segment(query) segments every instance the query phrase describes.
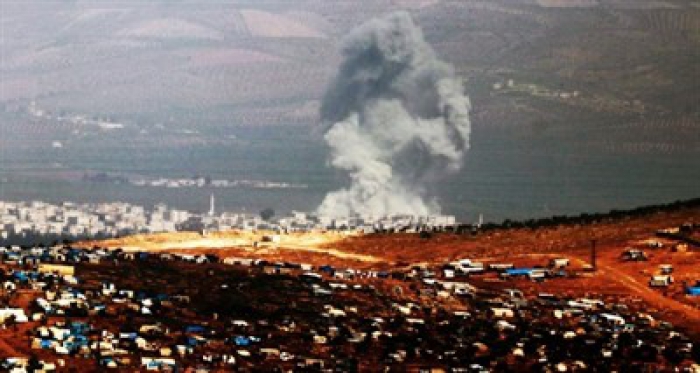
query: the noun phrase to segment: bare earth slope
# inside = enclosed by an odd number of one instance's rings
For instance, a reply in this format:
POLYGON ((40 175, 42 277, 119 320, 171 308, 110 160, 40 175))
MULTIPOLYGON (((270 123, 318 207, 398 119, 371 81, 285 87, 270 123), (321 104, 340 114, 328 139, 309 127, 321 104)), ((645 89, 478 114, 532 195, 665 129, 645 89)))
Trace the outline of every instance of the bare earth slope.
POLYGON ((305 233, 279 236, 279 242, 262 242, 272 234, 264 232, 223 232, 203 236, 193 233, 160 234, 149 236, 137 236, 105 241, 80 243, 82 247, 101 246, 136 251, 167 251, 196 254, 216 254, 220 257, 244 257, 320 265, 327 264, 356 268, 395 269, 417 264, 425 264, 435 267, 460 258, 469 258, 487 263, 506 262, 521 266, 546 265, 549 258, 566 257, 572 259, 572 271, 579 270, 590 261, 591 240, 596 239, 598 271, 593 274, 553 280, 542 283, 509 280, 504 284, 495 284, 494 279, 474 277, 473 281, 483 287, 516 286, 527 292, 549 292, 580 296, 600 295, 635 303, 642 302, 649 312, 678 323, 700 333, 700 300, 683 295, 683 281, 693 283, 700 279, 700 252, 691 246, 685 251, 673 250, 679 244, 672 240, 654 237, 657 230, 700 220, 700 208, 685 208, 670 212, 661 212, 645 216, 624 218, 585 225, 562 225, 550 228, 493 230, 474 235, 441 233, 426 239, 413 234, 399 234, 349 235, 337 233, 305 233), (648 280, 661 264, 673 264, 675 283, 664 290, 656 290, 648 287, 648 280), (631 246, 647 251, 650 260, 642 262, 626 262, 621 259, 622 252, 631 246), (663 247, 651 250, 647 244, 649 240, 661 242, 663 247))

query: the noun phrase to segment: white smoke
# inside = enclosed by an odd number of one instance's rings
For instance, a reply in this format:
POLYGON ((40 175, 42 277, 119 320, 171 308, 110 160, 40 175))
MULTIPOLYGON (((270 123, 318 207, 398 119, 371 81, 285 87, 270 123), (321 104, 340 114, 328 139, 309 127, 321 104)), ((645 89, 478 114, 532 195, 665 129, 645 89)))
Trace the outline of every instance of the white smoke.
POLYGON ((355 29, 343 40, 342 55, 344 59, 337 76, 325 95, 321 110, 322 121, 330 126, 325 135, 325 139, 331 151, 331 165, 348 173, 351 179, 350 187, 329 193, 318 209, 319 216, 346 217, 354 214, 380 216, 396 214, 423 215, 439 213, 440 209, 436 199, 428 197, 430 186, 445 174, 460 169, 464 154, 468 149, 470 130, 469 112, 471 105, 468 97, 464 95, 462 83, 450 65, 439 60, 407 12, 399 12, 369 22, 355 29))

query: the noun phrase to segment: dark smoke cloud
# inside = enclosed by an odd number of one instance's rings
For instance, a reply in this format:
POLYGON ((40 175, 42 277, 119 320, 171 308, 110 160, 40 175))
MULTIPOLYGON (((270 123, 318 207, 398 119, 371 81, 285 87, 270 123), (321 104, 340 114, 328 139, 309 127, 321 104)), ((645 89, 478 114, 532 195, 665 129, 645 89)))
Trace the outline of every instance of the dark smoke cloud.
POLYGON ((337 77, 328 89, 321 108, 321 118, 329 126, 324 138, 331 150, 331 165, 348 173, 351 179, 351 186, 327 194, 318 211, 322 216, 349 216, 354 214, 380 216, 396 214, 424 215, 439 213, 439 205, 427 195, 428 183, 438 180, 440 176, 459 169, 469 145, 470 123, 468 114, 471 106, 468 97, 464 95, 462 83, 450 65, 439 60, 408 13, 400 12, 370 21, 354 30, 343 40, 342 55, 344 59, 337 77))

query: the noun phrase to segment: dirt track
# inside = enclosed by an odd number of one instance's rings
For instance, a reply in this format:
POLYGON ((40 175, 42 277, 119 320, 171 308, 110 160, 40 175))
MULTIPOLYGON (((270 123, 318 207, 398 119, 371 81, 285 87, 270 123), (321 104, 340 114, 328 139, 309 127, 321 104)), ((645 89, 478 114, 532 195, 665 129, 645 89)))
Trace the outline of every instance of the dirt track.
POLYGON ((280 250, 285 250, 302 251, 320 254, 324 254, 333 256, 342 259, 354 260, 356 261, 370 263, 377 263, 384 260, 371 255, 366 255, 353 253, 331 248, 324 248, 307 246, 295 245, 284 245, 277 248, 280 250))
POLYGON ((649 288, 647 284, 641 283, 632 277, 610 265, 599 265, 599 269, 602 269, 604 276, 613 281, 619 282, 630 289, 631 293, 641 298, 649 304, 665 310, 680 314, 682 323, 694 330, 700 330, 700 310, 687 304, 682 303, 670 298, 663 296, 656 291, 649 288))

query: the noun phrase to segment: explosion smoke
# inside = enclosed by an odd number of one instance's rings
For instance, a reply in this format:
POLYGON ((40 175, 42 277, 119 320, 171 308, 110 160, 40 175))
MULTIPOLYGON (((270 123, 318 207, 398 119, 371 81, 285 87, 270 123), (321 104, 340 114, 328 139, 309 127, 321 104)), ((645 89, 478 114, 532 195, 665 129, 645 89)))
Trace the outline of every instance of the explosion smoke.
POLYGON ((407 13, 399 12, 371 21, 353 30, 343 41, 341 53, 344 58, 338 74, 325 95, 321 109, 321 120, 330 126, 324 137, 331 150, 331 166, 347 172, 352 180, 349 187, 329 193, 318 209, 319 215, 333 217, 360 215, 384 216, 394 214, 425 215, 438 213, 440 209, 436 199, 429 197, 429 186, 447 173, 461 169, 463 157, 469 146, 470 124, 469 118, 470 102, 463 92, 463 85, 451 66, 439 60, 407 13))

